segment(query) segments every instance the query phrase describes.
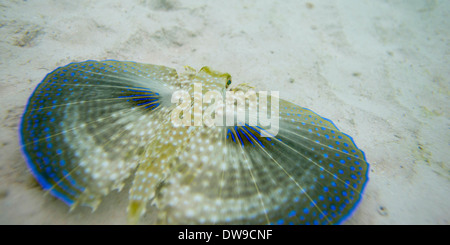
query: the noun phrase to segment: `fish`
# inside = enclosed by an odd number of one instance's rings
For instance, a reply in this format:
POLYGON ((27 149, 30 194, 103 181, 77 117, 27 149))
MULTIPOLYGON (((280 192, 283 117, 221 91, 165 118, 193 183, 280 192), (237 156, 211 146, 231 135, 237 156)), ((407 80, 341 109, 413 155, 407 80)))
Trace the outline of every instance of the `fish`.
MULTIPOLYGON (((275 131, 259 121, 252 122, 251 105, 264 105, 263 93, 257 92, 258 100, 244 99, 244 106, 223 113, 231 123, 218 123, 207 126, 194 119, 207 118, 201 115, 206 106, 200 102, 211 91, 218 95, 254 91, 253 86, 246 84, 231 86, 231 75, 204 67, 199 70, 186 66, 184 73, 164 66, 127 61, 105 60, 88 60, 81 62, 74 62, 58 68, 46 75, 30 96, 22 117, 19 131, 21 148, 29 170, 44 190, 66 203, 72 210, 79 206, 88 206, 95 210, 100 205, 102 198, 114 190, 121 191, 128 180, 132 182, 129 192, 127 212, 129 224, 138 224, 150 204, 157 208, 157 224, 305 224, 317 225, 340 224, 349 218, 361 201, 368 178, 369 165, 363 151, 358 148, 352 138, 338 129, 333 122, 308 109, 282 99, 273 94, 266 97, 266 104, 270 104, 271 118, 277 118, 278 125, 275 131), (188 96, 174 102, 175 91, 186 91, 188 96), (185 123, 175 126, 174 118, 185 123), (243 113, 251 116, 239 117, 243 113)), ((221 106, 238 105, 237 101, 231 100, 221 106)), ((221 107, 212 107, 219 112, 221 107)))

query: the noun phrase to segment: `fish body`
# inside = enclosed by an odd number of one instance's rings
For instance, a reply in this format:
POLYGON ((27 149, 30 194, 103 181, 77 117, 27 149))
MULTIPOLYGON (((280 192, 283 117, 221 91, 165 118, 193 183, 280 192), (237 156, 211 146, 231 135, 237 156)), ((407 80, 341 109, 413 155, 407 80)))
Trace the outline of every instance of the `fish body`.
MULTIPOLYGON (((31 95, 22 118, 20 130, 22 150, 29 168, 44 190, 59 198, 72 208, 82 204, 96 209, 103 197, 113 190, 121 190, 126 179, 132 178, 133 182, 129 192, 128 221, 134 224, 145 214, 147 205, 157 205, 159 224, 339 224, 353 212, 361 198, 368 176, 368 164, 362 151, 357 148, 351 137, 342 132, 330 121, 305 108, 277 98, 278 104, 270 108, 276 109, 279 120, 278 132, 272 137, 263 136, 268 130, 266 126, 249 124, 248 118, 238 121, 239 110, 226 111, 226 115, 232 114, 235 125, 213 126, 197 125, 196 117, 207 108, 198 102, 212 90, 225 97, 230 92, 248 92, 252 87, 243 85, 232 88, 230 74, 217 72, 205 67, 198 71, 188 66, 183 74, 169 67, 131 62, 109 60, 72 63, 56 69, 47 75, 31 95), (186 104, 189 111, 184 111, 176 118, 185 120, 185 125, 174 125, 173 116, 178 104, 171 101, 175 91, 187 91, 190 101, 186 104)), ((269 104, 276 99, 270 95, 267 100, 269 104)), ((249 113, 245 108, 241 113, 249 113)))

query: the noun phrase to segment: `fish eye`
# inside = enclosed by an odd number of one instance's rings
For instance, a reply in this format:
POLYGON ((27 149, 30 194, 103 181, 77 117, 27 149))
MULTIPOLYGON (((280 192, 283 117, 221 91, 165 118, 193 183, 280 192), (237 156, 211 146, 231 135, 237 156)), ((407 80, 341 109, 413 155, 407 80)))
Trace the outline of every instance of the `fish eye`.
POLYGON ((227 82, 226 86, 228 87, 231 83, 231 79, 228 79, 227 82))

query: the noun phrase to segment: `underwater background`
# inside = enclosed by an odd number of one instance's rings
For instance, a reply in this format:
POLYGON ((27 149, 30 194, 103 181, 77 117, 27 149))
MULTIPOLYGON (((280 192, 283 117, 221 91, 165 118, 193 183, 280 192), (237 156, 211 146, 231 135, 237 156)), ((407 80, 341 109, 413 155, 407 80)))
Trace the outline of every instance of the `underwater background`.
MULTIPOLYGON (((37 1, 0 1, 0 131, 0 224, 126 224, 127 189, 109 194, 94 213, 87 207, 78 208, 69 213, 69 208, 61 201, 44 193, 27 168, 19 146, 18 126, 29 96, 40 81, 55 68, 76 61, 115 59, 163 65, 181 70, 186 64, 195 68, 206 66, 231 74, 234 83, 252 83, 262 90, 280 92, 280 97, 312 110, 332 120, 340 130, 352 136, 370 164, 369 178, 359 206, 345 224, 450 224, 450 180, 448 151, 450 142, 449 91, 450 63, 450 3, 446 1, 422 0, 260 1, 136 0, 123 1, 101 0, 95 1, 41 0, 37 1)), ((143 217, 142 223, 154 223, 156 209, 152 209, 143 217)))

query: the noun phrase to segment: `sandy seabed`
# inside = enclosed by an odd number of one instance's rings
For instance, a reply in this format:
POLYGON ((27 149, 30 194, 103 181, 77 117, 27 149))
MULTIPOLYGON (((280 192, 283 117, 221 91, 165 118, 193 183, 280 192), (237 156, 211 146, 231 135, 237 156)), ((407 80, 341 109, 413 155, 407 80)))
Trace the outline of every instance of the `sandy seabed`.
MULTIPOLYGON (((28 170, 20 150, 18 139, 18 125, 29 96, 45 75, 57 67, 76 61, 113 59, 163 65, 181 70, 185 64, 197 68, 206 66, 233 75, 233 83, 253 83, 259 90, 280 91, 280 97, 310 109, 333 121, 340 130, 352 136, 358 147, 363 150, 370 165, 369 180, 359 207, 345 224, 450 224, 449 128, 450 28, 450 5, 448 1, 422 0, 265 1, 213 1, 181 0, 177 1, 47 0, 33 1, 0 1, 0 188, 0 224, 126 224, 127 191, 111 192, 93 214, 88 207, 77 208, 69 214, 69 208, 62 202, 42 191, 28 170)), ((150 224, 155 221, 155 210, 149 210, 140 223, 150 224)))

